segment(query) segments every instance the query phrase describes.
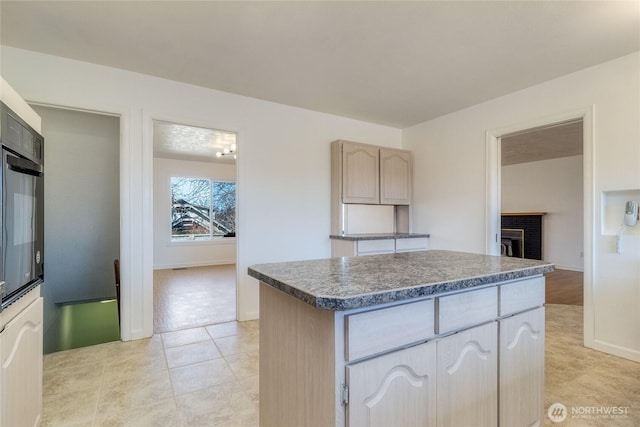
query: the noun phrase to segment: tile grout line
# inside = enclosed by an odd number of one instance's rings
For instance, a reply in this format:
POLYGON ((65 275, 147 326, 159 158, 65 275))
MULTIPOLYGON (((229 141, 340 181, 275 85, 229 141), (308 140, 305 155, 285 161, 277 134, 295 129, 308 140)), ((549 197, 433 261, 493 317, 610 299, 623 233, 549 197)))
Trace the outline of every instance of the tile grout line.
POLYGON ((177 409, 176 392, 173 378, 171 374, 171 369, 169 366, 168 360, 166 352, 167 348, 164 344, 164 338, 161 333, 160 335, 160 339, 162 347, 165 364, 167 371, 167 375, 168 375, 172 390, 172 394, 176 407, 176 411, 177 409))
POLYGON ((104 354, 105 352, 102 368, 102 373, 100 377, 100 380, 98 389, 97 398, 94 405, 94 410, 92 422, 92 426, 95 426, 97 418, 99 404, 102 397, 102 393, 104 388, 104 381, 106 366, 108 359, 109 348, 105 346, 104 354))

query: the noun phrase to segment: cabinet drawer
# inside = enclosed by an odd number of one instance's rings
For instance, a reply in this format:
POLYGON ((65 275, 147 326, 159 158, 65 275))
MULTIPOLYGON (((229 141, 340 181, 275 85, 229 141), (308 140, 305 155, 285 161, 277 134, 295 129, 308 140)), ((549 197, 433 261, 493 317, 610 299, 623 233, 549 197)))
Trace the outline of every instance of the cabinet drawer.
POLYGON ((395 241, 392 239, 385 239, 383 240, 361 240, 357 242, 357 251, 358 255, 367 255, 387 253, 393 253, 395 249, 395 241))
POLYGON ((345 360, 354 360, 400 347, 434 336, 434 300, 430 299, 407 304, 349 315, 345 316, 345 360))
POLYGON ((404 238, 402 239, 396 239, 396 252, 406 252, 411 251, 426 250, 428 247, 428 238, 404 238))
POLYGON ((438 310, 438 316, 437 333, 441 334, 476 325, 488 321, 493 320, 497 317, 498 307, 498 291, 496 286, 437 298, 438 310))
POLYGON ((543 305, 545 301, 545 278, 541 276, 525 280, 504 284, 499 286, 500 298, 500 314, 501 316, 522 311, 543 305))

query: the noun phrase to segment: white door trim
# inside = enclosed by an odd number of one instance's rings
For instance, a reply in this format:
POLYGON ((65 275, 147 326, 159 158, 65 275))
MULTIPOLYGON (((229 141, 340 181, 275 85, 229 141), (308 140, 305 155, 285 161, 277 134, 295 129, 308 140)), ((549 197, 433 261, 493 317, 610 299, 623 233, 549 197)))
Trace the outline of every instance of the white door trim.
POLYGON ((584 345, 593 348, 595 331, 593 298, 594 256, 595 219, 594 180, 594 127, 595 105, 559 113, 493 130, 486 131, 486 207, 485 211, 487 219, 485 237, 487 254, 500 255, 500 247, 497 237, 500 233, 501 179, 501 161, 500 138, 505 135, 533 128, 579 119, 583 119, 583 179, 584 249, 584 345))

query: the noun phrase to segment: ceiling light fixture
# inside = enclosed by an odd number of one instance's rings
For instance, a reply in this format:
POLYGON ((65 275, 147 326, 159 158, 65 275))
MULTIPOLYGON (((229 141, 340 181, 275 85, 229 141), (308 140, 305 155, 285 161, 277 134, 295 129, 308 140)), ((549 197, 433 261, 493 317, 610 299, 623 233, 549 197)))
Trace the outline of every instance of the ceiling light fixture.
POLYGON ((236 144, 234 143, 229 147, 231 148, 225 148, 221 153, 220 151, 216 152, 216 157, 219 158, 226 156, 233 156, 234 159, 237 159, 236 150, 236 144))

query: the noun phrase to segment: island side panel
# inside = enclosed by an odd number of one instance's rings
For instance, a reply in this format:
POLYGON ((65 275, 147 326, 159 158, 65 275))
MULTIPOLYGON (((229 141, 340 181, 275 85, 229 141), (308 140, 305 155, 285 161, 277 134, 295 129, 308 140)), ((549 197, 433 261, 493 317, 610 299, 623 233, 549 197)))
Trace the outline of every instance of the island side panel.
POLYGON ((266 284, 261 282, 260 287, 260 427, 270 427, 331 426, 336 424, 335 416, 336 410, 334 312, 329 310, 319 310, 266 284))

